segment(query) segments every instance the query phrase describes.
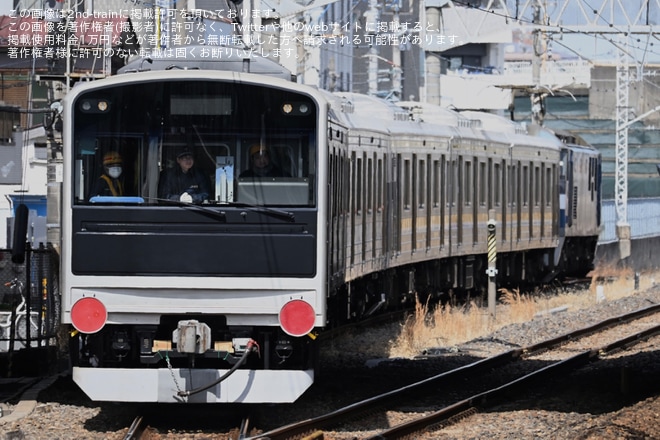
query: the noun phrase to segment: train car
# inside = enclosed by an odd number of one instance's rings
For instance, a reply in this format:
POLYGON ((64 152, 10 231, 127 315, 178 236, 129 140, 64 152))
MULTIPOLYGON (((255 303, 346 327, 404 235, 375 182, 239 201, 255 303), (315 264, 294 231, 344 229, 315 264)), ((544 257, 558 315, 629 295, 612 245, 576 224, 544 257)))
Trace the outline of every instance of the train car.
POLYGON ((568 144, 562 151, 562 163, 567 164, 566 177, 566 191, 567 195, 565 235, 565 242, 561 247, 562 260, 559 265, 564 275, 580 277, 584 276, 593 265, 598 237, 602 229, 601 218, 601 160, 600 153, 594 148, 588 145, 568 144))
MULTIPOLYGON (((332 94, 288 81, 286 71, 270 75, 246 73, 251 63, 234 63, 234 71, 180 69, 143 61, 119 75, 74 87, 63 102, 63 152, 60 286, 63 324, 72 327, 70 342, 73 379, 91 399, 103 401, 252 403, 295 401, 314 381, 318 333, 323 329, 410 304, 421 293, 435 297, 481 290, 485 286, 487 222, 492 217, 498 224, 498 278, 502 283, 537 282, 559 272, 561 237, 580 238, 582 215, 574 216, 570 235, 562 221, 560 202, 562 160, 574 160, 579 154, 554 137, 531 135, 521 126, 491 116, 434 109, 419 117, 411 108, 356 94, 332 94), (177 192, 167 191, 173 175, 180 184, 177 192), (254 168, 266 155, 268 172, 254 168)), ((582 187, 581 166, 571 169, 578 191, 598 187, 582 187)))
POLYGON ((76 329, 71 342, 74 380, 94 400, 114 401, 201 402, 287 402, 296 399, 313 381, 312 329, 326 326, 325 287, 326 242, 325 203, 326 137, 327 107, 318 91, 276 78, 223 71, 162 70, 140 73, 128 73, 75 87, 64 100, 64 169, 62 191, 62 278, 63 321, 76 329), (188 203, 161 193, 160 183, 167 172, 176 171, 182 151, 190 154, 197 172, 212 183, 203 204, 188 203), (243 177, 253 145, 262 145, 287 177, 265 178, 243 177), (107 165, 113 165, 121 157, 121 193, 100 195, 94 190, 107 165))

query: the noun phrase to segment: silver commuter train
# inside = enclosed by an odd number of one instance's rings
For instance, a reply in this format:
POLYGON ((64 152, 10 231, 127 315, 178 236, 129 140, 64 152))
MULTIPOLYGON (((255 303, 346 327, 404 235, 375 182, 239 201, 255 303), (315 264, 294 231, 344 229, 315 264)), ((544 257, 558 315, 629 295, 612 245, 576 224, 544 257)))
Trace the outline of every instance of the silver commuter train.
POLYGON ((124 74, 74 87, 64 102, 61 271, 62 324, 73 326, 69 343, 75 381, 92 400, 155 402, 293 402, 314 382, 318 331, 413 302, 415 294, 438 295, 484 289, 488 212, 496 213, 499 284, 536 283, 567 270, 582 274, 590 269, 599 229, 599 155, 593 148, 568 146, 552 135, 528 135, 522 127, 490 115, 460 114, 428 106, 420 113, 412 103, 397 106, 361 95, 331 94, 271 76, 226 71, 160 70, 124 74), (159 190, 164 174, 176 169, 181 149, 191 150, 197 171, 210 181, 210 191, 202 204, 167 198, 159 190), (121 193, 105 196, 92 193, 109 152, 122 158, 121 193), (243 177, 253 145, 261 145, 281 172, 277 177, 243 177), (568 246, 582 251, 576 257, 562 252, 568 246))

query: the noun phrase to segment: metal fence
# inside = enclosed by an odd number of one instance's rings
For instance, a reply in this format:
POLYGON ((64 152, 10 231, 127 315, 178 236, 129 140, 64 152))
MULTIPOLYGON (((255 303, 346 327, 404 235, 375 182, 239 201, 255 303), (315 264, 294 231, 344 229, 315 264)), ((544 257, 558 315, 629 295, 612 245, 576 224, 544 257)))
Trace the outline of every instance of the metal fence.
POLYGON ((0 353, 10 353, 28 348, 44 347, 56 344, 56 334, 60 318, 60 297, 58 289, 58 257, 56 252, 42 246, 35 249, 27 247, 24 264, 15 264, 12 260, 12 250, 0 250, 0 353))
MULTIPOLYGON (((660 237, 660 198, 639 198, 637 199, 628 199, 627 208, 627 221, 630 226, 631 232, 631 239, 636 240, 654 237, 660 237)), ((606 244, 618 241, 616 234, 616 209, 614 200, 604 200, 602 207, 602 216, 603 230, 600 235, 599 240, 599 244, 606 244)))

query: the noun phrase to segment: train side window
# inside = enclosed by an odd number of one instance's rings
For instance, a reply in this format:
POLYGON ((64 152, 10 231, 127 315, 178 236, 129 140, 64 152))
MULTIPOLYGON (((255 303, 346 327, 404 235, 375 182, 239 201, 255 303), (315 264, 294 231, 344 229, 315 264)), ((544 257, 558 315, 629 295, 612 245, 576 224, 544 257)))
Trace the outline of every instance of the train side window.
POLYGON ((502 189, 501 180, 502 179, 501 172, 501 167, 499 163, 495 163, 493 169, 493 189, 492 193, 493 197, 493 202, 494 206, 501 206, 501 187, 502 189))
POLYGON ((420 209, 425 209, 426 189, 427 178, 426 173, 426 163, 423 159, 418 161, 418 176, 417 180, 418 184, 418 197, 417 204, 420 209))
POLYGON ((466 206, 470 206, 472 203, 472 199, 471 197, 473 188, 472 181, 472 162, 468 160, 469 161, 465 161, 465 172, 464 187, 463 185, 464 191, 464 201, 466 206))
POLYGON ((425 191, 426 203, 431 209, 434 205, 432 190, 433 192, 434 173, 433 162, 430 153, 427 157, 426 164, 427 164, 426 169, 427 180, 425 183, 426 189, 425 191))
POLYGON ((376 182, 377 192, 376 196, 377 210, 379 213, 383 211, 384 206, 383 195, 383 189, 385 185, 384 183, 383 168, 383 159, 378 157, 377 164, 377 180, 376 182))
POLYGON ((356 211, 357 215, 361 215, 363 210, 364 181, 363 172, 363 160, 361 157, 357 159, 356 166, 357 177, 356 178, 356 211))
POLYGON ((534 206, 540 206, 541 202, 541 193, 542 187, 541 174, 541 170, 539 166, 534 166, 534 188, 535 192, 534 197, 534 206))
POLYGON ((446 206, 447 200, 447 176, 448 172, 447 171, 448 163, 445 155, 442 155, 441 160, 440 169, 440 173, 441 173, 439 182, 440 202, 442 206, 446 206))
POLYGON ((516 207, 518 204, 519 192, 521 188, 518 171, 518 167, 516 164, 508 166, 509 175, 508 184, 509 203, 511 207, 516 207))
POLYGON ((411 164, 409 159, 404 159, 404 174, 403 178, 404 186, 403 193, 404 191, 403 197, 404 197, 403 201, 405 210, 410 210, 411 200, 411 164))
POLYGON ((554 165, 545 169, 545 206, 552 206, 552 187, 554 186, 552 183, 552 177, 555 173, 555 166, 554 165))
POLYGON ((529 177, 529 168, 526 164, 522 168, 522 201, 521 199, 522 206, 527 206, 529 202, 529 184, 530 186, 529 177))
POLYGON ((440 161, 436 159, 433 162, 432 171, 433 169, 432 184, 432 203, 434 208, 438 207, 440 202, 440 176, 441 172, 440 167, 440 161))
POLYGON ((352 161, 349 157, 347 153, 342 154, 342 173, 341 171, 342 177, 342 202, 343 200, 342 209, 344 215, 350 213, 351 205, 351 200, 350 187, 348 179, 352 179, 351 169, 351 165, 352 161))
POLYGON ((460 165, 462 165, 461 161, 452 160, 449 172, 449 183, 450 184, 446 185, 448 193, 448 198, 449 206, 453 207, 456 206, 456 201, 457 197, 461 190, 461 181, 462 173, 460 165))
POLYGON ((486 174, 486 162, 479 162, 479 205, 482 207, 486 206, 487 192, 487 188, 488 186, 489 189, 490 185, 487 186, 486 174))
POLYGON ((373 192, 374 188, 373 187, 374 176, 373 169, 373 159, 368 157, 367 162, 367 172, 366 176, 367 180, 367 198, 366 203, 367 213, 371 214, 373 211, 373 202, 374 204, 373 192))

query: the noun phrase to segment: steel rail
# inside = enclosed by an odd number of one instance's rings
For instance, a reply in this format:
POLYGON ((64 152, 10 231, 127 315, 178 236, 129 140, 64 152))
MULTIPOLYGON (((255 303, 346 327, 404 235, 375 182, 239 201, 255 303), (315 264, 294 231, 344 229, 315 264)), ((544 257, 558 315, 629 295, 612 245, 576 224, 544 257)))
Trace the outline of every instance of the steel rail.
MULTIPOLYGON (((393 397, 401 396, 432 384, 436 385, 443 381, 453 380, 473 374, 481 370, 502 366, 534 353, 563 345, 568 341, 576 340, 601 330, 626 323, 660 311, 660 303, 651 306, 601 321, 593 325, 523 348, 511 350, 428 378, 414 383, 355 403, 320 416, 281 427, 250 438, 249 440, 280 440, 308 434, 329 425, 336 424, 349 415, 353 415, 370 410, 380 405, 393 397)), ((459 402, 441 411, 447 411, 445 418, 451 417, 469 409, 470 405, 464 402, 459 402)), ((566 364, 560 363, 564 367, 589 355, 579 354, 572 361, 566 360, 566 364)), ((544 374, 539 372, 531 374, 544 374)))
POLYGON ((660 325, 654 327, 613 342, 601 348, 586 350, 572 357, 554 363, 500 386, 472 396, 462 401, 426 416, 395 426, 365 439, 366 440, 384 440, 404 438, 418 432, 426 430, 433 426, 448 420, 457 414, 473 408, 490 406, 495 399, 524 385, 528 385, 540 378, 552 376, 568 370, 575 370, 592 361, 598 360, 609 352, 634 345, 660 333, 660 325))
POLYGON ((139 439, 143 430, 142 424, 143 418, 142 416, 137 416, 132 423, 124 437, 123 440, 135 440, 139 439))

